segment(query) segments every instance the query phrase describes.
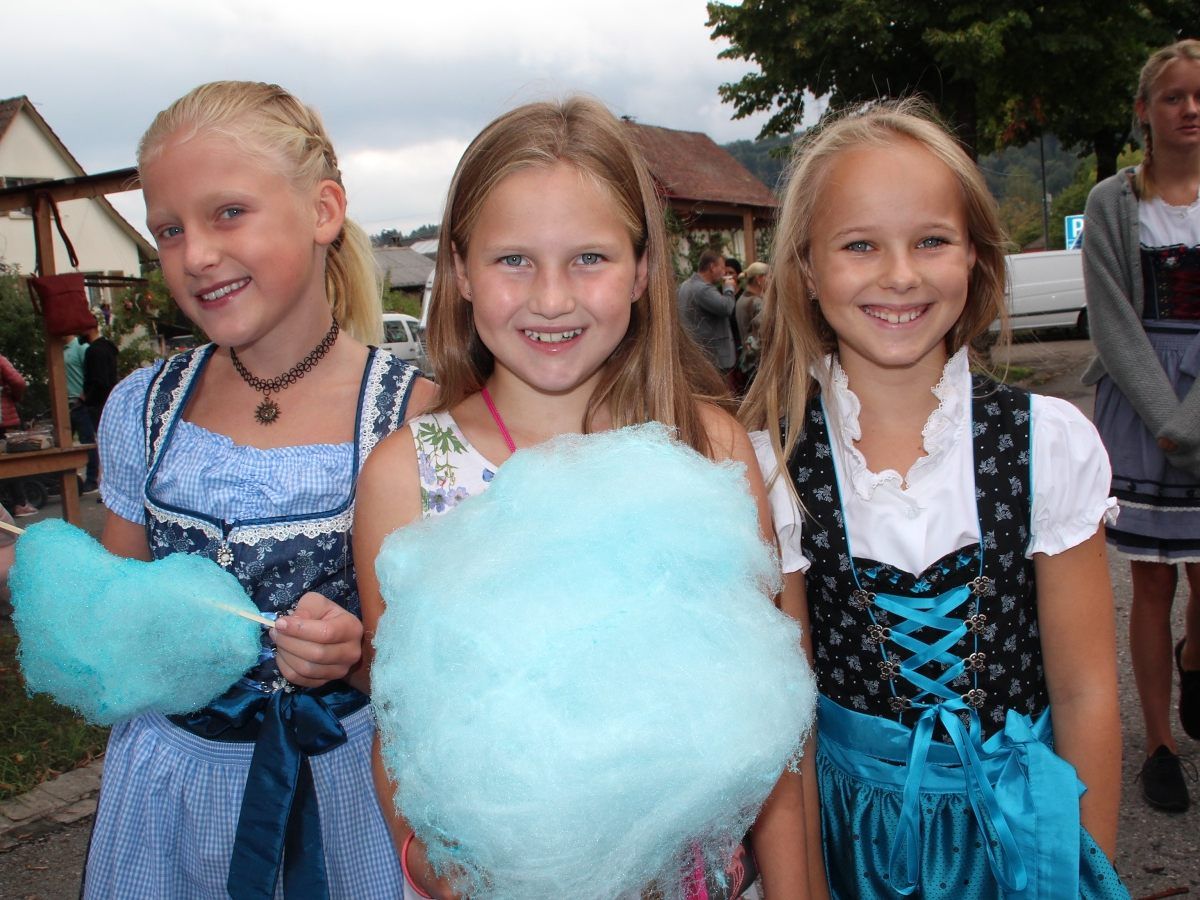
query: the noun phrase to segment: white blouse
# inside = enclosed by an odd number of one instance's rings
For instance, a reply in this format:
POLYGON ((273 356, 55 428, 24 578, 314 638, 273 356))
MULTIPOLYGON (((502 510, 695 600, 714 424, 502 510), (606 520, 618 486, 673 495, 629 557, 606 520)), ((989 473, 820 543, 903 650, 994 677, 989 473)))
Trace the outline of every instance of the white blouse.
MULTIPOLYGON (((925 455, 917 460, 905 477, 893 470, 872 473, 854 442, 861 437, 859 400, 848 386, 846 374, 835 358, 812 371, 822 388, 851 550, 855 556, 879 560, 916 575, 951 551, 976 543, 980 537, 974 487, 969 364, 965 348, 952 356, 933 392, 939 403, 922 429, 925 455)), ((1111 471, 1107 455, 1093 425, 1070 402, 1046 396, 1032 395, 1032 537, 1025 556, 1040 552, 1055 555, 1092 537, 1102 520, 1115 522, 1117 501, 1109 495, 1111 471)), ((802 514, 783 477, 775 478, 777 466, 765 431, 750 434, 765 476, 784 572, 805 571, 809 565, 800 548, 802 514)))

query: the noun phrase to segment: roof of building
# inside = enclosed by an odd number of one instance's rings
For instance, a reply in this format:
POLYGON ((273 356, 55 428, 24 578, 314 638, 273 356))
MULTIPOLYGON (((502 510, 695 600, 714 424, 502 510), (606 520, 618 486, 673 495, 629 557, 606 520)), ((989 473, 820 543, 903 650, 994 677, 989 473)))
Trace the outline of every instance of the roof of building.
POLYGON ((638 123, 627 119, 626 121, 643 153, 652 174, 668 199, 714 202, 740 206, 776 208, 777 201, 769 188, 734 157, 702 132, 682 131, 638 123))
MULTIPOLYGON (((26 96, 22 95, 0 101, 0 140, 2 140, 11 124, 23 108, 36 125, 61 155, 64 160, 77 176, 84 176, 88 174, 26 96)), ((104 196, 92 197, 113 219, 138 247, 139 256, 143 259, 157 259, 157 253, 152 244, 118 212, 104 196)))
POLYGON ((424 255, 408 247, 376 247, 373 252, 376 262, 383 274, 385 284, 392 288, 410 288, 424 285, 435 263, 424 255))

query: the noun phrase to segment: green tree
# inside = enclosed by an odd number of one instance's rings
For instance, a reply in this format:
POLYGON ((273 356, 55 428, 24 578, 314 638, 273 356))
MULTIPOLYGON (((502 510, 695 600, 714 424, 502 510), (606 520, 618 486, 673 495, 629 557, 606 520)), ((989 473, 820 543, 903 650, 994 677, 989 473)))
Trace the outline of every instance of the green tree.
POLYGON ((41 321, 34 312, 25 279, 16 271, 0 271, 0 353, 7 357, 27 381, 26 393, 17 407, 23 420, 46 414, 50 407, 45 358, 45 335, 41 321))
POLYGON ((920 94, 936 105, 966 146, 977 152, 1027 141, 1049 130, 1070 146, 1083 144, 1101 153, 1101 174, 1115 164, 1116 153, 1127 140, 1132 82, 1149 51, 1176 38, 1199 19, 1196 0, 1089 0, 978 2, 972 0, 914 3, 904 0, 747 0, 739 6, 718 2, 707 4, 712 36, 730 42, 720 57, 752 61, 759 69, 719 88, 722 98, 733 105, 737 118, 764 111, 772 112, 762 134, 788 134, 804 120, 806 98, 822 97, 835 109, 889 97, 920 94))

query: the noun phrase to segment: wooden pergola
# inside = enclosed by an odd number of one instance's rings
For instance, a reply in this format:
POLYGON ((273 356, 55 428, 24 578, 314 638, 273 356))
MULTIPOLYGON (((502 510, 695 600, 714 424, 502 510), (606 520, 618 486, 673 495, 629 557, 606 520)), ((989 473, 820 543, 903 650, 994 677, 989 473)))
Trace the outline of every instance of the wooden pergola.
POLYGON ((703 133, 677 130, 648 125, 625 119, 663 197, 688 230, 743 231, 743 263, 748 265, 757 259, 755 230, 773 224, 778 204, 771 190, 734 157, 703 133))
MULTIPOLYGON (((60 475, 63 516, 69 522, 78 523, 80 515, 76 470, 85 465, 93 444, 74 444, 70 422, 65 365, 60 339, 45 332, 46 360, 55 446, 45 450, 0 455, 0 478, 14 478, 48 474, 60 475)), ((50 200, 60 203, 70 200, 101 197, 138 188, 137 171, 134 167, 109 172, 35 183, 0 190, 0 212, 32 208, 35 244, 42 269, 41 275, 56 274, 50 200)))

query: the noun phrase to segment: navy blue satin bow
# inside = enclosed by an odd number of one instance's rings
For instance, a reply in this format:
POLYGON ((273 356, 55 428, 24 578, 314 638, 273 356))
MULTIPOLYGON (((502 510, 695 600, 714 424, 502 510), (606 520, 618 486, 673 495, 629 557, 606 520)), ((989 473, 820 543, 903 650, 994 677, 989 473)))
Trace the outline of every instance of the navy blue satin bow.
POLYGON ((320 830, 320 820, 308 757, 324 753, 346 742, 347 736, 335 713, 321 696, 305 691, 276 691, 265 705, 240 811, 227 885, 233 900, 272 900, 282 858, 287 858, 283 873, 285 894, 290 897, 328 898, 328 889, 320 830))
POLYGON ((323 900, 328 894, 318 810, 308 758, 341 746, 348 739, 339 719, 361 708, 368 700, 363 694, 339 681, 318 689, 264 693, 239 684, 195 714, 171 717, 174 722, 195 734, 214 740, 255 741, 255 746, 241 807, 226 887, 234 900, 272 900, 282 859, 285 895, 323 900))

